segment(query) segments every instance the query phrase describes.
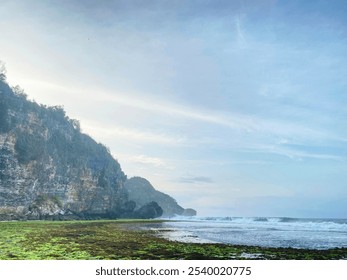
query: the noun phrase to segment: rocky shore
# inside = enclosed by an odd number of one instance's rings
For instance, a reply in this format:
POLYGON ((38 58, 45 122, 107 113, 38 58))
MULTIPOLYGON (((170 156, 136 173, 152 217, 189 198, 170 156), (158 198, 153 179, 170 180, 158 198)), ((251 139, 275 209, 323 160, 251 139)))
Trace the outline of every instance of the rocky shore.
POLYGON ((46 260, 50 259, 57 260, 90 260, 94 259, 105 260, 119 260, 123 259, 138 260, 200 260, 260 259, 265 260, 328 260, 347 259, 347 248, 338 248, 326 250, 313 250, 286 248, 269 248, 253 246, 239 246, 222 244, 196 243, 187 243, 172 241, 159 237, 155 231, 149 230, 139 230, 139 226, 150 223, 161 223, 161 220, 101 220, 97 221, 30 221, 0 222, 0 260, 46 260))

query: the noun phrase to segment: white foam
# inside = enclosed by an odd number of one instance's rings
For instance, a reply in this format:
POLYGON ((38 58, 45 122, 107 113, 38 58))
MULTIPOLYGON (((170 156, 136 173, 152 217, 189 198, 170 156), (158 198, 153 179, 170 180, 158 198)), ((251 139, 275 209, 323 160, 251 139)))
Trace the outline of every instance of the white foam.
MULTIPOLYGON (((317 219, 301 219, 274 217, 248 217, 244 218, 240 217, 175 217, 174 221, 180 222, 170 222, 164 223, 169 227, 185 233, 175 233, 174 235, 180 236, 180 242, 186 236, 194 236, 195 240, 201 240, 243 245, 251 245, 277 247, 311 248, 316 249, 324 249, 338 247, 347 247, 347 220, 317 219)), ((170 238, 176 238, 172 234, 170 238)))

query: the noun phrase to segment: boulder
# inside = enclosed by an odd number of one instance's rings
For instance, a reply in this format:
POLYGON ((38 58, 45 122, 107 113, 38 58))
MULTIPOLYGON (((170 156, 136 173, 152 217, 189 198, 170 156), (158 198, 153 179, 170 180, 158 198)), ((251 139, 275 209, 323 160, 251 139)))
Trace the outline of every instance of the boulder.
POLYGON ((184 216, 195 216, 197 215, 197 211, 191 208, 187 208, 186 210, 185 208, 181 215, 184 216))
POLYGON ((144 205, 140 208, 134 212, 134 218, 145 219, 150 219, 160 217, 163 213, 163 211, 161 207, 155 202, 153 201, 144 205))

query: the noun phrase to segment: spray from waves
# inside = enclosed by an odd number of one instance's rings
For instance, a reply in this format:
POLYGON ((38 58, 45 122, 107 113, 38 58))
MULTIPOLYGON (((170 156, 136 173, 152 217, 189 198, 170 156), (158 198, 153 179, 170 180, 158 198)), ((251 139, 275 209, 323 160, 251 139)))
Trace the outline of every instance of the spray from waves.
POLYGON ((202 240, 206 240, 228 244, 246 245, 272 247, 287 247, 298 248, 321 249, 347 247, 347 219, 308 219, 285 217, 201 217, 175 217, 163 224, 163 226, 173 229, 177 236, 172 236, 168 237, 176 240, 183 241, 189 236, 195 236, 198 243, 202 240))
POLYGON ((206 222, 220 224, 224 223, 230 225, 241 225, 248 226, 253 225, 256 227, 270 227, 276 230, 296 230, 331 231, 338 231, 347 232, 347 219, 320 219, 302 218, 280 217, 232 217, 228 216, 224 217, 201 217, 197 216, 191 217, 177 216, 171 219, 180 221, 201 222, 206 222))

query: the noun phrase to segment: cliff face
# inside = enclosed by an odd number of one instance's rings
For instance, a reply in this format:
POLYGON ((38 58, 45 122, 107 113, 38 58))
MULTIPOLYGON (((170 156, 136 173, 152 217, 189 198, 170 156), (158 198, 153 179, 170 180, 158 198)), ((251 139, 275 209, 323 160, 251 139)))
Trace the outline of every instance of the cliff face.
POLYGON ((57 106, 49 107, 27 100, 26 95, 18 88, 10 88, 6 82, 4 73, 0 73, 0 220, 37 219, 83 219, 106 218, 153 218, 161 216, 169 217, 175 215, 196 215, 195 210, 182 208, 172 197, 156 190, 146 179, 135 177, 128 180, 121 169, 120 165, 111 155, 108 149, 80 131, 79 122, 66 116, 62 107, 57 106))
POLYGON ((130 199, 136 202, 137 207, 140 207, 152 201, 156 201, 163 211, 163 217, 171 217, 175 215, 179 215, 192 216, 196 215, 196 211, 192 209, 185 209, 178 204, 175 199, 168 195, 157 190, 151 185, 149 181, 143 178, 139 177, 133 177, 125 181, 125 185, 124 185, 130 199))
POLYGON ((134 211, 127 206, 128 199, 123 187, 126 177, 117 161, 113 159, 108 150, 102 145, 97 143, 87 135, 81 133, 77 121, 69 119, 61 107, 46 107, 27 100, 22 91, 14 92, 4 81, 0 79, 0 219, 8 219, 29 218, 35 219, 55 216, 88 217, 127 216, 127 212, 134 211))

